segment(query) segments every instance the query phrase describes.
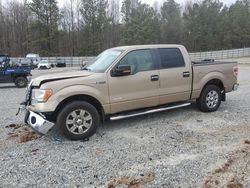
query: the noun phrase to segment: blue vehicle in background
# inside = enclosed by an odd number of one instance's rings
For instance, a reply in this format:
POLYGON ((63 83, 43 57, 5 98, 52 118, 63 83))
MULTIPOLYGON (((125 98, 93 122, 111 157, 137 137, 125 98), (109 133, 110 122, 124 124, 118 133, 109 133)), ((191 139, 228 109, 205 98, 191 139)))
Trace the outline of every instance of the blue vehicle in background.
POLYGON ((28 84, 29 78, 31 75, 31 71, 30 67, 25 67, 14 65, 10 65, 10 59, 8 55, 0 55, 0 83, 13 83, 19 88, 23 88, 27 86, 28 84))

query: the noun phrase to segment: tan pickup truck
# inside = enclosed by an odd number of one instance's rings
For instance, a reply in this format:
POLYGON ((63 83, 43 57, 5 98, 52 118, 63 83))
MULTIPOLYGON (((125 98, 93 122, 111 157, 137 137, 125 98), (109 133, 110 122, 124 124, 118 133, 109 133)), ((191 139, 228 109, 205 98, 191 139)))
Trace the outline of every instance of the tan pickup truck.
POLYGON ((25 122, 38 132, 44 134, 56 124, 66 137, 75 140, 89 137, 95 133, 97 128, 101 122, 107 119, 115 120, 123 118, 182 107, 189 105, 194 100, 202 112, 212 112, 217 110, 221 102, 226 100, 226 93, 238 88, 237 78, 238 70, 237 62, 222 62, 210 61, 192 62, 185 47, 181 45, 141 45, 139 46, 130 46, 118 47, 106 50, 86 65, 84 69, 76 72, 68 72, 43 76, 33 79, 29 85, 27 90, 26 101, 22 104, 26 106, 27 114, 26 112, 25 122))

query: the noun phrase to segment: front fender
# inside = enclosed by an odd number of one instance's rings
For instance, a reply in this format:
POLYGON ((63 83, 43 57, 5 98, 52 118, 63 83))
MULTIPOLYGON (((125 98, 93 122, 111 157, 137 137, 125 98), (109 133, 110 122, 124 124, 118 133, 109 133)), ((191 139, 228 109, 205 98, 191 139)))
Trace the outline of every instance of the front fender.
POLYGON ((103 90, 100 90, 100 88, 95 88, 94 86, 82 85, 76 85, 72 86, 66 87, 58 91, 52 95, 46 103, 39 103, 32 105, 29 106, 28 109, 35 112, 51 112, 55 111, 58 105, 64 100, 70 97, 77 95, 88 95, 95 98, 96 99, 102 104, 100 105, 104 105, 109 103, 108 91, 106 91, 107 89, 103 88, 103 90))
POLYGON ((58 103, 62 102, 65 99, 72 96, 77 95, 88 95, 97 99, 101 104, 105 104, 109 103, 109 99, 108 94, 105 92, 107 94, 105 97, 104 95, 104 91, 102 92, 99 88, 91 87, 93 86, 83 85, 75 85, 73 86, 67 87, 62 89, 56 93, 55 94, 51 100, 53 100, 53 98, 58 101, 58 103))

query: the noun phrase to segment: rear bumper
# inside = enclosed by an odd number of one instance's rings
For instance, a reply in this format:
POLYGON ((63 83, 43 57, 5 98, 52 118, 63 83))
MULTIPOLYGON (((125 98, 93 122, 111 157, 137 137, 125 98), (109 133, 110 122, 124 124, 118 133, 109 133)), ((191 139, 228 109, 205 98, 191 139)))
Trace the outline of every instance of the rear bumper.
POLYGON ((235 83, 237 84, 234 84, 232 90, 234 91, 238 90, 239 86, 239 83, 235 83))
POLYGON ((54 125, 54 124, 48 121, 42 116, 36 113, 31 111, 27 111, 25 117, 25 123, 26 123, 35 131, 40 134, 46 134, 54 125))
POLYGON ((239 83, 234 83, 236 84, 231 84, 225 87, 225 93, 227 93, 238 90, 239 86, 239 83))

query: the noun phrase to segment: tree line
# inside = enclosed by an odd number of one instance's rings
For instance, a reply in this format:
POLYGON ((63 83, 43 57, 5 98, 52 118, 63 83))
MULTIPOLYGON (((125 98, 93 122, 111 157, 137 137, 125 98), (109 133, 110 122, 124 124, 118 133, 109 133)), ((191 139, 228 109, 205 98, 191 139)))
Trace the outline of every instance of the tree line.
POLYGON ((59 8, 58 4, 56 0, 31 0, 22 2, 14 0, 9 0, 4 4, 0 1, 0 53, 6 53, 12 56, 24 56, 28 53, 37 53, 43 56, 92 56, 97 54, 107 48, 123 45, 150 44, 161 43, 166 44, 175 43, 185 45, 190 52, 248 47, 250 46, 250 0, 238 0, 234 3, 228 6, 217 0, 205 0, 193 3, 193 1, 188 1, 182 6, 173 0, 167 0, 160 4, 158 0, 154 2, 153 6, 143 3, 138 0, 70 0, 63 6, 59 8))

